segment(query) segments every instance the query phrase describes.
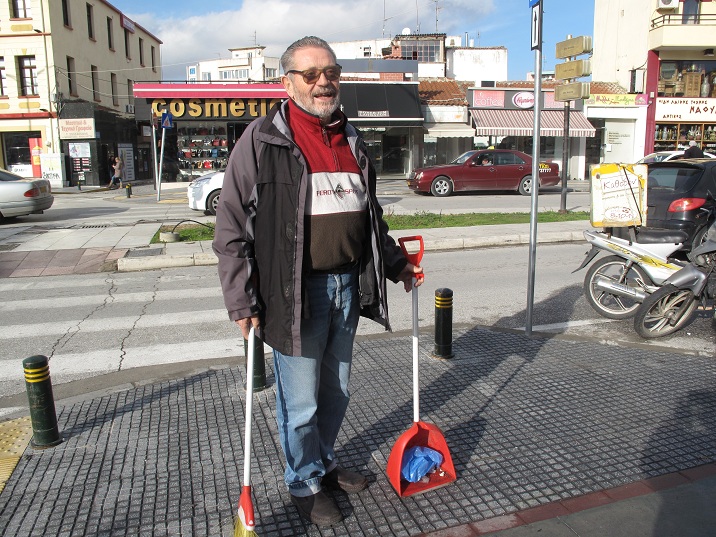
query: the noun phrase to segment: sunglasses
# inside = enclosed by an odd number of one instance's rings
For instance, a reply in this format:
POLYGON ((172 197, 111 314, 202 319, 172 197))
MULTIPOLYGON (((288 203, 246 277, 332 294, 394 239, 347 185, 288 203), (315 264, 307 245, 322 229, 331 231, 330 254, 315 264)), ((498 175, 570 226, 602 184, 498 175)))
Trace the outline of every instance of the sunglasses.
POLYGON ((301 71, 297 70, 291 70, 287 71, 287 74, 293 73, 301 75, 305 83, 310 84, 316 83, 320 78, 323 73, 328 81, 335 81, 339 79, 343 68, 338 64, 325 67, 321 69, 316 68, 312 68, 301 71))

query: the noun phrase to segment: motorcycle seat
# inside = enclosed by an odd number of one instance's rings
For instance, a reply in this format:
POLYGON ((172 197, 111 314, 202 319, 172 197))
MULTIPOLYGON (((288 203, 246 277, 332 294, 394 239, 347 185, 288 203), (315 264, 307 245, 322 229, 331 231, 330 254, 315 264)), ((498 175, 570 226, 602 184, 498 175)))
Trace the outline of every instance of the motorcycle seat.
POLYGON ((688 238, 688 234, 682 231, 661 229, 641 229, 636 235, 636 242, 642 244, 672 243, 675 244, 684 243, 688 238))

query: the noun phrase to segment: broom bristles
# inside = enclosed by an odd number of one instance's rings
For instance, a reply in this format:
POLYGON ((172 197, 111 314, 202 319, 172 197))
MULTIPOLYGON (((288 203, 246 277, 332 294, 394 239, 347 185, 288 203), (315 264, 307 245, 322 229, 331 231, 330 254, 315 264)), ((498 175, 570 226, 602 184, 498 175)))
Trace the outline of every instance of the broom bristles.
POLYGON ((244 486, 240 497, 238 509, 238 516, 235 524, 234 537, 255 537, 256 533, 253 531, 255 527, 255 522, 253 504, 252 504, 250 487, 244 486))

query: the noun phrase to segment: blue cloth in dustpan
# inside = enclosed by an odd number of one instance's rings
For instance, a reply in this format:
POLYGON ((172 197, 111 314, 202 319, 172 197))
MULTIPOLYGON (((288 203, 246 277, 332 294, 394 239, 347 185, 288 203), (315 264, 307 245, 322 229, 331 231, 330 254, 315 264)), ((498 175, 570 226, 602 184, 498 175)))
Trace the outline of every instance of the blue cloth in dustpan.
POLYGON ((413 483, 420 481, 425 476, 441 465, 443 461, 442 455, 437 451, 427 447, 417 446, 406 451, 403 456, 401 471, 401 476, 407 481, 413 483))

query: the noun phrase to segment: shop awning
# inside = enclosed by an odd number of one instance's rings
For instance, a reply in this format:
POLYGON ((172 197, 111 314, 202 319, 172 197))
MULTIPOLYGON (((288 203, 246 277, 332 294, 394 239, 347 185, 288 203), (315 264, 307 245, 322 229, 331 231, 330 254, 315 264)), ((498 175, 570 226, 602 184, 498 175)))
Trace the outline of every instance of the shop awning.
POLYGON ((378 127, 405 126, 409 127, 422 126, 423 118, 419 100, 417 83, 385 83, 341 82, 340 87, 342 109, 352 123, 358 126, 367 127, 378 127))
MULTIPOLYGON (((534 116, 532 110, 505 110, 485 109, 483 110, 470 110, 476 127, 476 135, 519 136, 533 136, 534 116)), ((564 126, 564 113, 559 110, 545 110, 540 112, 540 136, 563 136, 564 126)), ((596 130, 581 111, 570 111, 570 117, 569 136, 574 137, 592 137, 596 136, 596 130)))
POLYGON ((475 129, 470 125, 459 123, 429 123, 425 122, 424 127, 427 131, 426 136, 437 138, 460 138, 475 137, 475 129))

